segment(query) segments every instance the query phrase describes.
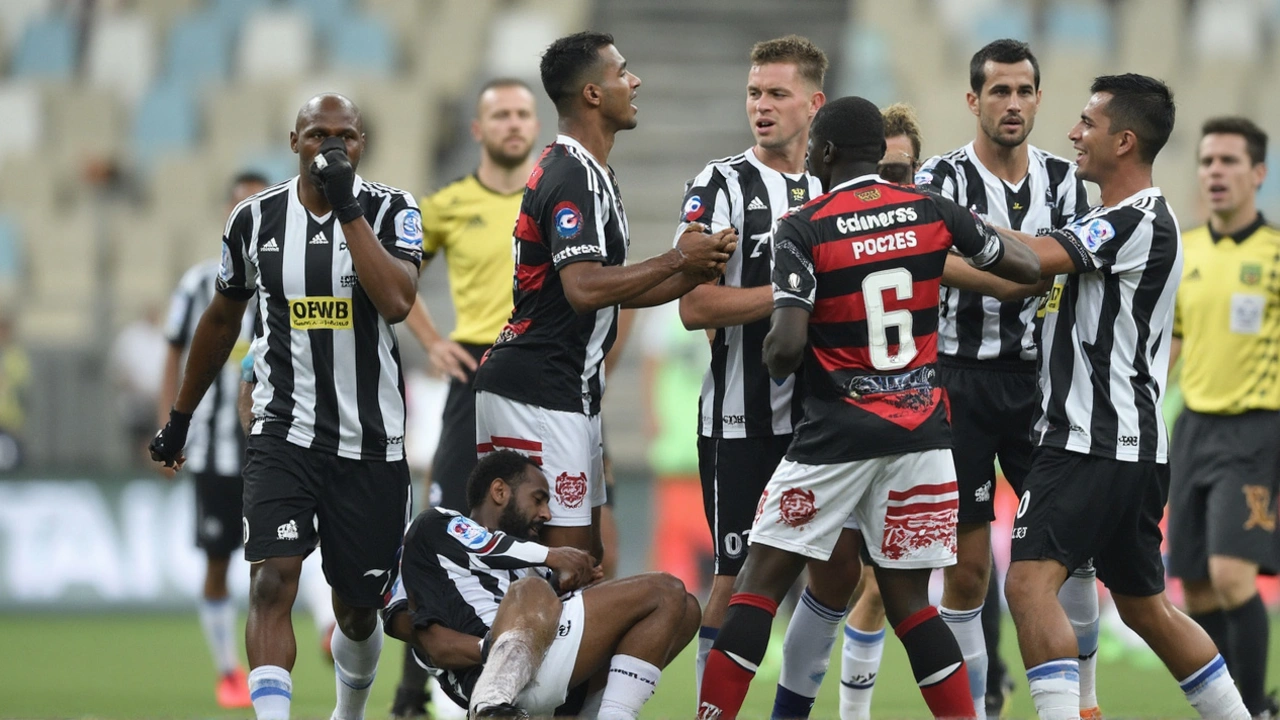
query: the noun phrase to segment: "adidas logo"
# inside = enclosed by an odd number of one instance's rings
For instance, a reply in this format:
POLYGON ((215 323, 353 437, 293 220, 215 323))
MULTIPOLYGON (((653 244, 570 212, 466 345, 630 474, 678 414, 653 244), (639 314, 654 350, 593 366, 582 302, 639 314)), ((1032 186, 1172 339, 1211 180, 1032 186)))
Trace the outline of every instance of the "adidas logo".
POLYGON ((1194 268, 1187 278, 1189 280, 1196 280, 1200 279, 1200 273, 1198 268, 1194 268))
POLYGON ((751 201, 746 208, 748 211, 757 210, 768 210, 767 206, 762 201, 757 195, 751 201))
POLYGON ((280 249, 275 238, 273 237, 266 243, 260 247, 260 252, 278 252, 280 249))
POLYGON ((323 231, 319 231, 309 242, 309 244, 319 245, 322 244, 329 244, 329 240, 326 236, 323 231))

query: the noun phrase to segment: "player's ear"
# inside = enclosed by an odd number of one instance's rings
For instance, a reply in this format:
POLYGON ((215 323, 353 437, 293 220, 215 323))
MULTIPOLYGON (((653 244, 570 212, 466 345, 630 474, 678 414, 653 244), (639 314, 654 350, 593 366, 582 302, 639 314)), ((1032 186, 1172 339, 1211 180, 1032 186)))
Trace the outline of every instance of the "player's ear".
POLYGON ((500 507, 505 506, 509 499, 510 495, 510 486, 501 478, 494 478, 489 487, 489 495, 494 504, 500 507))
POLYGON ((966 100, 971 113, 975 116, 980 115, 979 96, 971 91, 968 92, 966 92, 966 100))
POLYGON ((291 150, 294 154, 298 154, 298 135, 296 131, 290 131, 290 146, 291 150))
POLYGON ((1125 130, 1121 131, 1115 135, 1115 150, 1117 158, 1129 154, 1138 152, 1138 140, 1135 133, 1131 130, 1125 130))
POLYGON ((598 107, 602 101, 602 90, 600 86, 594 83, 586 83, 583 88, 582 95, 586 103, 590 107, 598 107))
POLYGON ((1255 192, 1262 186, 1267 175, 1267 167, 1265 162, 1260 162, 1253 165, 1252 170, 1254 177, 1255 192))

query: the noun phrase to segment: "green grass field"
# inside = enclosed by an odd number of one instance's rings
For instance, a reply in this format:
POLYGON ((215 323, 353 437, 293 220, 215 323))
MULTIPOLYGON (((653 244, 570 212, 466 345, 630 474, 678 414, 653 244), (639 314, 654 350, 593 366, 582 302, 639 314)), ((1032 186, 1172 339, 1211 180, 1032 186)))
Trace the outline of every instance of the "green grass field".
MULTIPOLYGON (((213 672, 195 615, 90 615, 67 617, 42 614, 0 616, 0 717, 43 718, 90 717, 113 718, 251 718, 251 711, 221 711, 213 701, 213 672)), ((1100 699, 1109 717, 1191 717, 1195 715, 1161 665, 1142 653, 1121 652, 1116 645, 1104 642, 1099 672, 1100 699)), ((293 715, 297 718, 327 718, 332 709, 334 684, 331 668, 321 660, 313 627, 307 618, 298 619, 299 655, 295 669, 293 715)), ((875 697, 875 716, 890 718, 921 718, 929 715, 912 682, 901 646, 891 637, 875 697)), ((693 715, 694 674, 692 653, 688 650, 665 672, 657 694, 646 707, 645 718, 687 718, 693 715)), ((389 639, 367 717, 385 718, 399 673, 400 645, 389 639)), ((776 656, 767 659, 748 699, 743 718, 768 718, 776 678, 776 656)), ((837 718, 838 651, 814 713, 814 718, 837 718)), ((1011 717, 1034 717, 1023 680, 1014 697, 1011 717)), ((1004 637, 1007 659, 1016 663, 1017 654, 1010 625, 1004 637)), ((1272 639, 1273 657, 1280 642, 1280 627, 1273 621, 1272 639)), ((1270 680, 1280 685, 1274 661, 1270 680)), ((781 619, 774 632, 781 635, 781 619)))

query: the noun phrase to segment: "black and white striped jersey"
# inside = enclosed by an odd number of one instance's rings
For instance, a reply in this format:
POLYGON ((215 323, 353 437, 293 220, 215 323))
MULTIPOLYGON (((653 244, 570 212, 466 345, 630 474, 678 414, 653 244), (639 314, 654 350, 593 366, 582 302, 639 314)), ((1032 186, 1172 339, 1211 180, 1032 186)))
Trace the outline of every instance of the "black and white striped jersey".
MULTIPOLYGON (((395 461, 403 458, 405 412, 403 380, 396 334, 362 288, 341 227, 332 214, 316 218, 300 203, 297 177, 247 198, 232 211, 225 230, 218 290, 232 299, 247 300, 257 291, 258 312, 262 320, 262 340, 253 344, 255 384, 251 433, 273 435, 300 446, 353 459, 395 461)), ((413 195, 398 189, 357 178, 353 189, 378 240, 393 257, 421 265, 422 220, 413 195)))
MULTIPOLYGON (((932 186, 948 198, 968 208, 995 225, 1038 236, 1064 226, 1088 209, 1087 195, 1073 163, 1030 145, 1028 176, 1013 187, 990 172, 979 160, 972 143, 944 155, 930 158, 915 175, 915 184, 932 186)), ((1010 360, 1034 361, 1037 356, 1035 337, 1035 318, 1038 298, 1003 303, 994 298, 942 286, 940 293, 939 355, 972 360, 1010 360)))
MULTIPOLYGON (((492 626, 499 605, 513 581, 535 574, 549 578, 551 573, 544 565, 549 548, 535 542, 518 540, 500 531, 490 531, 477 522, 450 510, 438 507, 426 510, 415 519, 406 532, 401 559, 400 580, 415 627, 424 629, 434 624, 482 639, 492 626)), ((465 702, 469 698, 482 666, 442 672, 446 690, 465 702)), ((399 610, 394 599, 386 613, 391 614, 399 610)), ((426 665, 430 659, 418 657, 426 665)))
MULTIPOLYGON (((770 240, 778 218, 823 193, 819 180, 807 174, 785 174, 770 168, 757 158, 752 148, 741 154, 711 162, 687 185, 675 239, 679 238, 690 221, 709 226, 713 233, 730 226, 736 229, 740 240, 718 283, 732 287, 754 287, 771 285, 771 264, 770 240)), ((712 342, 712 361, 704 378, 700 398, 699 435, 706 437, 733 438, 785 435, 791 433, 802 412, 800 400, 794 397, 795 375, 780 383, 770 378, 762 358, 764 338, 769 329, 769 318, 743 325, 717 329, 712 342)))
POLYGON ((584 314, 577 313, 566 298, 559 272, 570 263, 587 261, 609 266, 626 265, 630 232, 613 170, 601 165, 575 138, 560 134, 544 151, 527 182, 513 236, 515 263, 512 316, 476 371, 475 388, 533 406, 591 415, 598 414, 605 385, 604 360, 616 337, 619 306, 609 306, 584 314))
MULTIPOLYGON (((199 404, 193 414, 185 450, 186 460, 184 468, 196 474, 208 473, 223 476, 239 476, 242 469, 245 444, 236 409, 240 378, 240 367, 253 336, 254 313, 246 312, 242 321, 241 334, 225 366, 199 404)), ((171 298, 165 329, 166 340, 174 347, 184 353, 189 346, 198 321, 214 296, 220 265, 217 259, 196 264, 184 274, 171 298)))
POLYGON ((1168 439, 1161 407, 1167 376, 1175 296, 1180 281, 1183 260, 1178 222, 1159 188, 1148 188, 1111 207, 1096 207, 1065 228, 1049 234, 1063 246, 1075 264, 1076 274, 1059 276, 1051 293, 1042 302, 1043 325, 1039 380, 1041 396, 1032 435, 1039 445, 1127 461, 1166 462, 1168 439))

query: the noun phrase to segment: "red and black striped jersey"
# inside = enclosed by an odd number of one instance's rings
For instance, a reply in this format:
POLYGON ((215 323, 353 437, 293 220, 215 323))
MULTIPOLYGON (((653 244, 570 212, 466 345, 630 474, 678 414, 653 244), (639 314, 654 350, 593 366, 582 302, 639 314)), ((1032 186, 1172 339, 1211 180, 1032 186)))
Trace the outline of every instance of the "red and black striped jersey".
POLYGON ((775 307, 801 307, 811 311, 803 372, 807 390, 802 417, 787 458, 809 464, 827 464, 946 447, 951 443, 945 394, 936 377, 938 292, 947 253, 952 247, 985 263, 1003 251, 997 232, 972 212, 934 193, 887 183, 872 174, 844 182, 781 221, 773 239, 773 283, 775 307))

